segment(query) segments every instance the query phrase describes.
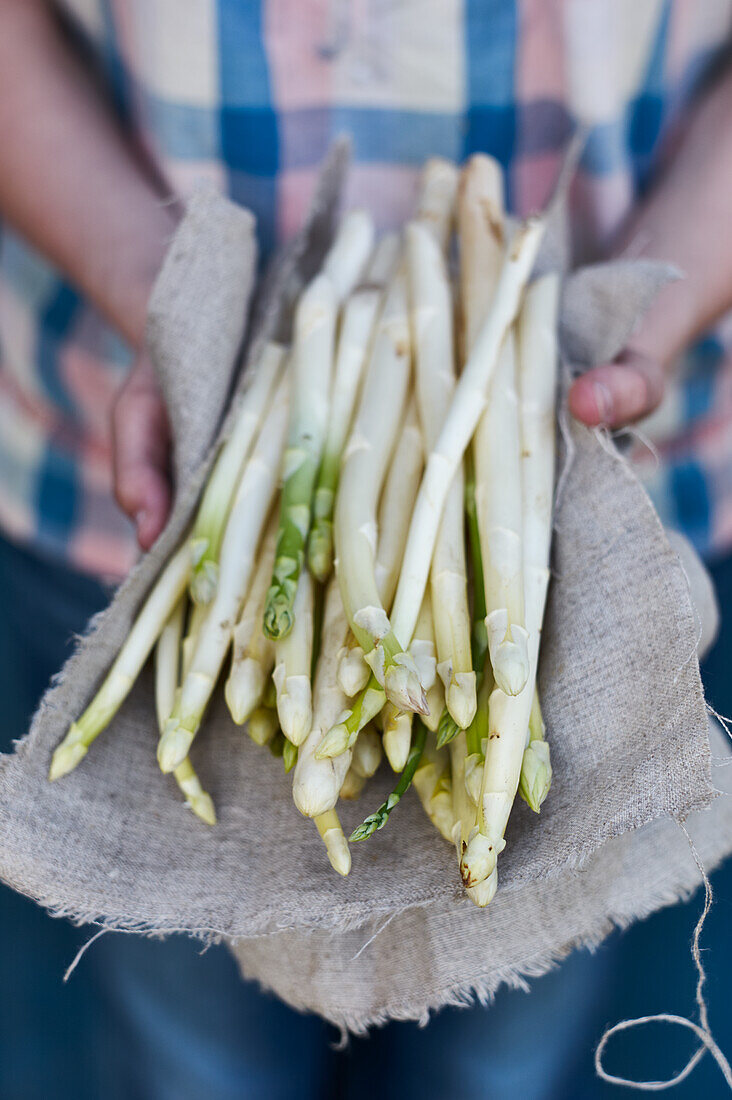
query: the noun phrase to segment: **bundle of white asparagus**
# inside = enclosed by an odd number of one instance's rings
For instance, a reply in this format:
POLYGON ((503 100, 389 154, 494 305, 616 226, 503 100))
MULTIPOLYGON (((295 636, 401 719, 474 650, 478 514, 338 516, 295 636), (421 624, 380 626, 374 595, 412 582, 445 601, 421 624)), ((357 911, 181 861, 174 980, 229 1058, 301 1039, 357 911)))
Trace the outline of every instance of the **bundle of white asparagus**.
POLYGON ((440 834, 456 847, 460 874, 471 900, 484 907, 496 893, 498 858, 516 793, 538 813, 551 785, 551 765, 535 680, 549 572, 555 456, 558 278, 551 274, 529 282, 543 232, 543 218, 531 217, 512 231, 505 216, 501 170, 491 157, 475 156, 462 169, 438 159, 424 165, 415 213, 403 233, 376 241, 372 220, 364 210, 346 214, 323 265, 296 302, 290 346, 266 345, 206 484, 190 531, 156 582, 99 691, 53 754, 49 779, 56 780, 74 769, 120 707, 154 648, 159 768, 173 775, 194 814, 213 826, 215 808, 188 756, 222 672, 227 669, 224 694, 232 719, 291 770, 297 810, 314 821, 333 867, 344 876, 351 868, 350 849, 336 810, 338 800, 359 798, 385 756, 397 776, 391 795, 355 829, 349 840, 362 842, 383 826, 411 785, 440 834))

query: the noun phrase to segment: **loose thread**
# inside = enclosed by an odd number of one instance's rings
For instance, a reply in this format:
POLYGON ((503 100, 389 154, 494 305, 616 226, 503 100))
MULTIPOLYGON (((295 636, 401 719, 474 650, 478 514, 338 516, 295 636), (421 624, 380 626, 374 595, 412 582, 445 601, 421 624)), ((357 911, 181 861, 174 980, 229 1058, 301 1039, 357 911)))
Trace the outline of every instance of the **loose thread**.
POLYGON ((81 959, 91 945, 102 936, 111 929, 104 927, 97 932, 81 946, 76 955, 64 974, 63 983, 67 982, 79 963, 81 959))
POLYGON ((711 884, 695 846, 683 822, 677 821, 686 838, 692 856, 703 881, 705 893, 704 907, 694 929, 691 947, 692 958, 698 974, 695 997, 699 1013, 699 1025, 685 1017, 667 1013, 661 1013, 621 1021, 605 1031, 595 1051, 595 1072, 605 1082, 643 1091, 661 1091, 672 1087, 687 1078, 707 1051, 712 1055, 720 1069, 730 1090, 732 1091, 732 1068, 711 1034, 708 1018, 708 1010, 703 990, 706 982, 706 973, 701 959, 700 938, 703 927, 712 905, 713 895, 711 884), (639 1081, 608 1074, 602 1064, 602 1057, 609 1039, 615 1034, 651 1022, 664 1022, 679 1025, 692 1031, 702 1044, 694 1053, 680 1072, 670 1079, 663 1081, 639 1081))
POLYGON ((385 929, 396 915, 396 911, 391 914, 369 939, 367 940, 350 960, 352 962, 356 961, 364 951, 385 929))

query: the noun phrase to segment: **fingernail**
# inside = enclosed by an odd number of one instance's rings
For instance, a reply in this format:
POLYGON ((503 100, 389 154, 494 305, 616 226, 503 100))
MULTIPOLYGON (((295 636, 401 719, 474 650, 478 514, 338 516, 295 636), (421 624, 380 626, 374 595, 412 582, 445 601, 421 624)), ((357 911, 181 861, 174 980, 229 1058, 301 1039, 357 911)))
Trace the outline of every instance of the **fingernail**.
POLYGON ((609 425, 612 420, 613 404, 612 395, 608 387, 603 382, 593 382, 593 393, 595 400, 600 424, 609 425))

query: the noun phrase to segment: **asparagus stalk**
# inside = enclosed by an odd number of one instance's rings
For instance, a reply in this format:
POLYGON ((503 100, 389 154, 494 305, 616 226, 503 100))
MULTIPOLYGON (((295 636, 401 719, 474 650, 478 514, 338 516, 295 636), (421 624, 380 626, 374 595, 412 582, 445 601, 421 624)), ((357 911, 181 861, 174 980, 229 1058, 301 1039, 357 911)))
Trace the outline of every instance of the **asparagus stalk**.
POLYGON ((261 704, 253 710, 249 718, 247 729, 249 736, 254 743, 260 746, 270 745, 277 740, 278 755, 282 755, 284 746, 280 729, 277 713, 274 707, 261 704))
POLYGON ((352 751, 352 767, 356 773, 365 779, 371 778, 377 771, 383 756, 381 737, 374 726, 370 725, 361 730, 352 751))
POLYGON ((356 772, 351 766, 347 772, 342 785, 340 793, 341 799, 349 801, 355 800, 359 798, 367 780, 356 772))
POLYGON ((311 729, 312 719, 311 672, 313 647, 313 589, 311 577, 306 568, 300 574, 294 605, 294 626, 287 636, 275 643, 276 662, 272 678, 277 692, 277 710, 282 731, 286 738, 294 745, 301 745, 311 729))
POLYGON ((486 395, 505 336, 519 309, 522 294, 532 269, 544 229, 543 220, 531 217, 517 232, 504 262, 492 306, 456 387, 454 397, 437 441, 428 459, 413 513, 399 582, 390 620, 392 631, 399 640, 411 638, 425 589, 446 497, 487 401, 486 395))
POLYGON ((337 681, 337 671, 340 655, 349 629, 337 582, 334 578, 326 590, 320 654, 317 662, 314 682, 312 727, 300 749, 293 779, 293 797, 298 810, 306 816, 315 817, 335 807, 339 793, 351 761, 351 752, 347 751, 333 759, 316 757, 316 751, 324 735, 342 716, 348 703, 337 681))
MULTIPOLYGON (((443 256, 434 238, 418 223, 407 228, 407 253, 411 303, 412 334, 415 356, 418 406, 427 448, 435 444, 455 389, 451 288, 443 256)), ((443 517, 436 540, 431 570, 432 608, 439 662, 438 671, 444 684, 447 708, 458 725, 464 729, 470 724, 476 708, 476 677, 472 665, 463 522, 463 474, 460 465, 448 491, 443 517)))
POLYGON ((452 785, 449 759, 446 750, 437 750, 428 737, 420 761, 413 778, 413 785, 428 816, 445 840, 452 844, 456 824, 452 808, 452 785))
POLYGON ((225 698, 233 720, 238 725, 242 725, 260 703, 274 665, 275 655, 274 645, 262 632, 263 611, 274 559, 276 532, 276 521, 271 521, 264 537, 250 589, 246 597, 241 614, 233 632, 231 670, 225 686, 225 698))
POLYGON ((363 651, 353 637, 349 629, 349 638, 340 656, 337 674, 338 683, 344 693, 348 698, 352 698, 365 688, 370 676, 370 670, 364 659, 363 651))
MULTIPOLYGON (((71 772, 86 755, 90 746, 113 718, 129 693, 163 628, 186 588, 190 573, 190 555, 188 547, 185 543, 172 557, 154 585, 98 692, 80 718, 71 724, 65 737, 53 754, 49 774, 51 782, 71 772)), ((185 751, 176 763, 181 763, 185 756, 185 751)))
POLYGON ((558 301, 558 280, 553 274, 536 281, 528 293, 519 329, 524 542, 524 565, 526 616, 529 638, 530 673, 527 683, 518 696, 509 696, 497 687, 491 694, 489 709, 489 735, 483 772, 477 831, 468 844, 461 868, 465 885, 475 885, 494 872, 497 857, 505 845, 503 837, 519 782, 534 693, 540 636, 549 577, 555 439, 554 414, 557 363, 556 320, 558 301))
POLYGON ((330 281, 334 289, 338 304, 342 303, 353 291, 360 281, 374 244, 374 227, 372 218, 366 210, 356 209, 346 214, 342 220, 334 241, 323 263, 323 273, 330 281))
MULTIPOLYGON (((187 598, 183 595, 169 618, 157 642, 155 654, 155 698, 158 726, 160 733, 173 710, 178 684, 178 670, 187 598)), ((189 758, 186 758, 174 771, 174 777, 179 787, 186 797, 186 803, 195 814, 208 825, 216 824, 215 807, 209 794, 204 790, 189 758)))
MULTIPOLYGON (((388 698, 400 709, 426 714, 426 698, 408 650, 422 598, 421 592, 411 625, 404 638, 390 628, 374 576, 375 528, 376 503, 401 416, 409 378, 410 343, 405 275, 401 269, 391 284, 377 332, 365 380, 361 405, 346 452, 336 510, 336 537, 339 559, 339 577, 346 611, 354 633, 377 680, 382 685, 388 698)), ((417 217, 440 238, 446 238, 450 228, 456 183, 455 168, 446 162, 434 160, 427 163, 423 172, 417 217)))
POLYGON ((281 496, 280 521, 272 580, 265 604, 264 632, 272 641, 284 638, 293 627, 293 606, 310 526, 311 503, 327 427, 337 304, 336 294, 330 280, 324 275, 318 275, 300 296, 295 312, 293 345, 291 360, 292 388, 290 418, 283 468, 283 484, 281 496))
POLYGON ((283 367, 285 349, 276 343, 267 343, 255 368, 251 384, 243 394, 234 417, 231 432, 221 449, 202 495, 190 540, 191 557, 193 564, 190 583, 191 598, 197 603, 207 604, 212 600, 218 583, 220 550, 225 527, 244 463, 251 449, 265 411, 283 367))
MULTIPOLYGON (((489 649, 496 682, 508 694, 517 695, 528 678, 528 643, 525 625, 521 517, 521 481, 519 428, 514 339, 509 332, 501 350, 491 390, 491 400, 478 425, 474 443, 476 475, 476 493, 487 611, 486 626, 489 649)), ((464 171, 459 214, 461 249, 461 284, 464 306, 467 350, 471 350, 480 325, 490 308, 504 254, 503 184, 500 169, 490 157, 472 157, 464 171)))
POLYGON ((394 703, 402 709, 425 710, 423 691, 411 658, 389 630, 375 575, 377 505, 389 459, 399 432, 406 400, 410 369, 410 351, 405 278, 400 271, 392 281, 376 331, 359 406, 349 441, 344 452, 336 510, 337 571, 343 601, 351 628, 377 680, 394 703))
POLYGON ((180 674, 181 680, 186 676, 190 666, 201 627, 208 613, 208 605, 193 602, 189 607, 186 628, 181 647, 181 665, 180 674))
POLYGON ((373 813, 368 816, 353 832, 350 838, 351 842, 366 840, 376 831, 384 827, 392 811, 399 802, 411 784, 423 753, 427 734, 426 726, 417 718, 414 723, 414 732, 408 756, 398 782, 384 803, 373 813))
POLYGON ((345 876, 349 873, 351 866, 351 858, 347 840, 344 833, 335 809, 332 809, 314 818, 319 833, 325 845, 329 860, 334 869, 341 875, 345 876))
POLYGON ((333 556, 333 512, 343 450, 351 422, 372 333, 382 296, 383 284, 390 274, 389 268, 395 257, 396 237, 386 237, 379 244, 366 274, 367 285, 355 290, 345 305, 339 331, 328 429, 313 504, 313 523, 308 544, 308 557, 311 573, 323 584, 331 572, 333 556))
POLYGON ((400 568, 408 533, 410 516, 414 505, 422 474, 424 453, 422 433, 417 417, 416 401, 412 399, 408 403, 402 429, 385 480, 378 511, 378 543, 374 572, 380 599, 385 609, 390 609, 398 581, 400 568))
POLYGON ((173 771, 184 759, 199 728, 207 704, 214 689, 231 640, 232 625, 238 617, 253 569, 255 555, 275 493, 287 426, 288 381, 285 377, 278 387, 270 410, 263 424, 254 450, 244 470, 231 511, 222 546, 219 584, 209 612, 201 628, 189 670, 182 683, 180 695, 158 747, 158 760, 163 772, 173 771))
POLYGON ((537 689, 534 694, 529 722, 529 743, 523 753, 518 793, 533 811, 538 813, 549 792, 552 775, 549 746, 545 739, 545 729, 537 689))
POLYGON ((430 590, 427 587, 423 600, 410 648, 422 682, 425 688, 429 713, 422 718, 430 733, 436 730, 445 700, 443 684, 437 673, 437 660, 435 634, 433 615, 433 603, 430 590))
POLYGON ((383 729, 382 734, 384 752, 393 771, 398 773, 402 771, 406 765, 412 738, 412 727, 413 713, 408 711, 401 711, 388 701, 383 711, 383 729))

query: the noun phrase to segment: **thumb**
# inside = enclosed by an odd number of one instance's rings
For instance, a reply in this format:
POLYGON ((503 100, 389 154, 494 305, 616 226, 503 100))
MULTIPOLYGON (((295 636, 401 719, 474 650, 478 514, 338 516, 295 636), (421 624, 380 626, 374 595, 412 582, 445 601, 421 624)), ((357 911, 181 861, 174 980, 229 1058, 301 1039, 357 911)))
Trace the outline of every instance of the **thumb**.
POLYGON ((595 367, 576 379, 569 392, 569 408, 574 417, 590 427, 601 426, 619 428, 646 416, 658 406, 663 395, 664 383, 664 371, 660 361, 628 347, 613 362, 595 367))
POLYGON ((172 494, 170 474, 170 450, 171 436, 166 407, 158 386, 148 354, 143 351, 118 393, 112 412, 113 484, 115 497, 121 508, 135 523, 138 542, 143 549, 149 549, 162 531, 169 514, 172 494))

